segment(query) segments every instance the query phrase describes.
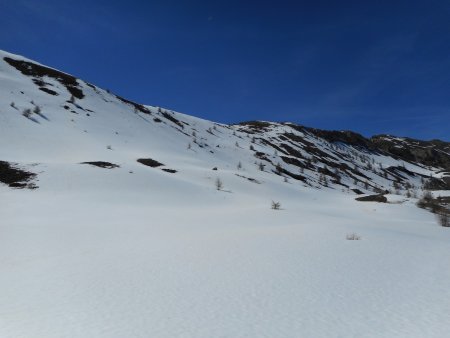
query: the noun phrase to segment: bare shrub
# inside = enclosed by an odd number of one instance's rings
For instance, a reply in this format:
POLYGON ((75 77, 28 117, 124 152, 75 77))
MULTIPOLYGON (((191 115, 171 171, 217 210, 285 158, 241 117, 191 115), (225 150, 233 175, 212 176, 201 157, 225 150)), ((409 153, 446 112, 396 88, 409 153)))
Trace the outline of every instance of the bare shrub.
POLYGON ((280 175, 282 173, 283 169, 280 163, 277 163, 276 168, 275 166, 276 172, 276 173, 280 175))
POLYGON ((271 209, 276 210, 280 210, 281 206, 281 203, 279 202, 272 201, 271 204, 271 209))
POLYGON ((32 113, 31 109, 25 109, 22 113, 23 116, 27 118, 30 118, 32 114, 32 113))
POLYGON ((346 236, 346 240, 361 240, 361 236, 357 235, 359 234, 353 233, 348 234, 346 236))
POLYGON ((218 190, 222 190, 223 186, 223 183, 220 178, 216 178, 215 183, 216 189, 218 190))
POLYGON ((443 212, 447 212, 447 208, 446 210, 442 205, 441 206, 438 199, 433 198, 433 197, 430 191, 425 191, 421 199, 417 202, 417 206, 420 208, 427 209, 436 214, 443 212))
POLYGON ((35 106, 34 110, 33 108, 33 113, 38 114, 38 115, 41 114, 41 108, 39 106, 35 106))
POLYGON ((426 190, 423 195, 422 198, 423 200, 428 202, 432 200, 433 198, 432 193, 430 191, 426 190))
POLYGON ((265 166, 261 161, 258 165, 258 167, 260 171, 264 171, 265 166))
POLYGON ((437 218, 439 223, 442 227, 450 227, 450 212, 448 211, 441 211, 441 212, 437 214, 437 218))

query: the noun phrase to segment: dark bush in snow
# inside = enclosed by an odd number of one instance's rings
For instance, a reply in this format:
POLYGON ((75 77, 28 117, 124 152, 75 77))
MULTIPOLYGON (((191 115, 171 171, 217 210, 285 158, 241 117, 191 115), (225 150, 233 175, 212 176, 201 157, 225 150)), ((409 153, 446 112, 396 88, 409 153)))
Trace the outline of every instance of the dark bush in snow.
POLYGON ((276 210, 280 210, 281 206, 281 203, 279 202, 272 201, 271 204, 271 209, 276 210))

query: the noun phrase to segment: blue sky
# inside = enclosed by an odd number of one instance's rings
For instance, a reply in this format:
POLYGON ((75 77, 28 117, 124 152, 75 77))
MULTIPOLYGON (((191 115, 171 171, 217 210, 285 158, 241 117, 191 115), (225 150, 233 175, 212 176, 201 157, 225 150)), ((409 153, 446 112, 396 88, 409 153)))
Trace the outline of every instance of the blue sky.
POLYGON ((324 129, 350 129, 366 135, 385 133, 428 139, 438 138, 450 141, 450 1, 444 1, 207 1, 110 1, 1 0, 0 49, 23 55, 72 74, 138 102, 159 106, 221 122, 230 123, 254 119, 292 122, 324 129))

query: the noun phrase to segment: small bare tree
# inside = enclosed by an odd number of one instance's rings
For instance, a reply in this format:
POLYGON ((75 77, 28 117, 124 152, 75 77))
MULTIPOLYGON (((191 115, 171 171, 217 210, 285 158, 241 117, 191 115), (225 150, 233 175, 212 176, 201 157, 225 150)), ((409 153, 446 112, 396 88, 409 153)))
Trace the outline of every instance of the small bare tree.
POLYGON ((441 211, 437 216, 439 224, 443 227, 450 227, 450 212, 448 211, 441 211))
POLYGON ((281 203, 279 202, 272 201, 271 204, 271 209, 276 210, 280 210, 281 206, 281 203))
POLYGON ((216 178, 215 183, 216 189, 220 191, 220 189, 221 191, 223 187, 223 183, 220 178, 216 178))
POLYGON ((283 169, 280 163, 277 164, 275 170, 276 168, 276 173, 280 175, 281 175, 281 174, 283 170, 283 169))
POLYGON ((27 118, 30 118, 32 114, 32 113, 31 109, 25 109, 22 113, 23 116, 27 118))

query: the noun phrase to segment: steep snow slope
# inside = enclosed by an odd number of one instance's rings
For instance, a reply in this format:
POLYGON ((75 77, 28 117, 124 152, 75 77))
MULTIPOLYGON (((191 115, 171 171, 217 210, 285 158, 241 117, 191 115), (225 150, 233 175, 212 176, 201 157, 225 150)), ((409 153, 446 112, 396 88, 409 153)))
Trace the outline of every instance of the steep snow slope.
POLYGON ((366 144, 324 135, 319 131, 290 124, 256 122, 233 126, 218 124, 160 108, 135 104, 90 84, 18 56, 0 52, 0 159, 37 174, 36 189, 15 189, 0 183, 0 337, 383 337, 444 337, 450 329, 449 261, 443 258, 450 250, 450 234, 437 224, 431 214, 414 206, 416 199, 403 196, 408 189, 420 192, 422 180, 446 178, 446 169, 408 161, 366 144), (368 192, 386 190, 400 193, 387 195, 393 203, 356 203, 354 191, 368 192), (103 161, 120 166, 110 169, 82 163, 89 161, 103 161), (150 158, 164 165, 148 167, 136 161, 150 158), (363 238, 359 241, 346 241, 346 235, 355 232, 363 238), (271 201, 280 201, 283 210, 270 210, 271 201), (217 177, 224 183, 220 191, 214 186, 217 177))

